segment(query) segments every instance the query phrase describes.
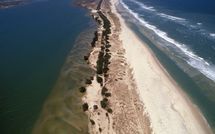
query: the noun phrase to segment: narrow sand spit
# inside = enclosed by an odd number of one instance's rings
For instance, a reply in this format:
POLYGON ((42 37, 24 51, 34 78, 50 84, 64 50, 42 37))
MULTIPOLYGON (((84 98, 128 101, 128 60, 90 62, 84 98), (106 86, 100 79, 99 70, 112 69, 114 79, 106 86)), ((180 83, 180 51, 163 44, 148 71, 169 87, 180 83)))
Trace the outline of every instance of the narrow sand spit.
POLYGON ((92 15, 98 25, 92 50, 87 60, 89 64, 97 73, 90 82, 88 81, 86 93, 83 97, 83 102, 88 104, 86 112, 89 118, 89 132, 93 134, 101 133, 106 134, 148 134, 152 133, 159 134, 208 134, 212 133, 209 127, 198 109, 191 102, 165 70, 153 54, 151 50, 127 27, 123 19, 116 10, 116 5, 118 4, 118 0, 112 0, 111 2, 104 0, 100 0, 99 6, 92 8, 92 15))
MULTIPOLYGON (((101 10, 99 10, 91 12, 93 17, 98 23, 97 35, 97 39, 91 52, 89 56, 88 62, 91 67, 97 71, 97 73, 94 77, 91 84, 88 84, 86 93, 83 97, 83 102, 88 104, 88 109, 86 112, 89 118, 89 132, 93 134, 95 133, 114 134, 114 133, 121 134, 149 133, 151 133, 150 123, 147 114, 144 110, 144 105, 139 99, 139 98, 134 81, 131 68, 129 66, 125 57, 125 51, 119 39, 120 27, 118 18, 110 12, 110 1, 102 1, 101 8, 96 8, 101 10), (106 73, 98 73, 98 66, 99 56, 102 51, 105 58, 107 53, 110 57, 108 60, 108 70, 106 73), (108 100, 106 107, 102 107, 101 102, 104 99, 108 100), (101 95, 104 88, 108 90, 105 92, 110 94, 101 95), (97 77, 103 78, 102 84, 98 82, 97 77), (107 36, 103 37, 109 28, 111 32, 107 36), (110 23, 110 26, 107 24, 110 23), (96 109, 93 107, 96 106, 96 109)), ((105 68, 102 70, 105 72, 105 68)))
POLYGON ((200 112, 192 103, 179 87, 168 74, 160 64, 147 45, 140 41, 138 37, 127 27, 123 19, 117 12, 115 7, 118 1, 116 0, 112 0, 112 12, 117 15, 120 20, 121 28, 120 39, 122 40, 123 46, 125 50, 125 56, 130 66, 133 70, 134 77, 140 97, 141 101, 143 102, 150 119, 152 129, 154 133, 159 134, 208 134, 212 133, 210 128, 200 112))

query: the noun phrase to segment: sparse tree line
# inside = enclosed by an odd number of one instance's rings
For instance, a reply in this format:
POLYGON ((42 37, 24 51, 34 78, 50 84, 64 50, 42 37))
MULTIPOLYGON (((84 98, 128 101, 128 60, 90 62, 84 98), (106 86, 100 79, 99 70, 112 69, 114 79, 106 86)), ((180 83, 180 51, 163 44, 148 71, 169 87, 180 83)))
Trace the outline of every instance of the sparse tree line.
MULTIPOLYGON (((107 111, 106 116, 108 116, 108 113, 113 113, 112 109, 110 107, 108 98, 111 97, 111 94, 105 86, 104 81, 105 83, 105 79, 107 79, 108 75, 107 73, 109 69, 108 66, 110 63, 111 54, 110 53, 110 48, 111 46, 109 40, 109 34, 111 34, 111 24, 107 17, 100 11, 98 11, 98 14, 100 17, 101 18, 97 17, 94 18, 96 22, 101 26, 103 21, 103 27, 101 43, 102 44, 101 49, 101 50, 98 55, 98 58, 96 68, 96 72, 97 74, 96 79, 99 84, 100 82, 101 88, 102 86, 101 93, 102 99, 100 102, 100 106, 107 111), (102 18, 102 22, 101 20, 102 18)), ((98 31, 95 31, 93 41, 91 42, 91 46, 94 47, 96 46, 96 42, 98 41, 99 34, 98 36, 98 31)), ((85 102, 82 106, 82 108, 84 112, 88 110, 89 108, 89 107, 88 103, 85 102)), ((92 79, 86 79, 85 84, 89 85, 92 84, 93 77, 90 78, 92 79)), ((84 87, 80 87, 79 90, 82 93, 84 93, 88 90, 84 87)), ((84 60, 88 61, 89 57, 89 54, 88 56, 84 56, 84 60)), ((99 106, 95 105, 93 107, 94 110, 97 110, 99 106)), ((93 126, 94 124, 95 126, 95 120, 94 122, 91 118, 90 121, 93 126)), ((101 128, 99 129, 100 133, 102 131, 101 128)), ((100 114, 99 112, 98 114, 100 114)))

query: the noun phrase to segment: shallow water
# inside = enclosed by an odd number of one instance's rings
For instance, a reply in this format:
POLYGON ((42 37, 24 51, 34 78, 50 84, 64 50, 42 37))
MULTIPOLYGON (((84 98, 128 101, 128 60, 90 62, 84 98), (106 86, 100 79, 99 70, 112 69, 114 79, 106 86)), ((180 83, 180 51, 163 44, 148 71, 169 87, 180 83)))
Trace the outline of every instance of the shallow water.
POLYGON ((94 35, 94 28, 93 28, 86 31, 79 35, 78 39, 76 40, 75 45, 72 50, 68 56, 66 61, 62 69, 58 80, 51 93, 46 101, 41 114, 33 130, 33 134, 41 134, 70 133, 77 134, 84 133, 82 134, 88 133, 88 119, 87 115, 83 112, 82 107, 82 101, 81 99, 83 94, 79 92, 79 88, 85 85, 85 80, 88 79, 95 74, 95 73, 84 60, 83 57, 88 54, 91 47, 90 43, 94 35))
POLYGON ((61 68, 64 63, 66 58, 73 46, 75 40, 79 33, 89 26, 90 19, 86 15, 87 10, 72 6, 72 0, 41 0, 37 1, 33 1, 23 5, 21 5, 11 8, 0 10, 0 59, 1 63, 0 68, 0 121, 1 128, 0 133, 5 134, 29 134, 41 111, 42 105, 54 86, 60 72, 61 68))

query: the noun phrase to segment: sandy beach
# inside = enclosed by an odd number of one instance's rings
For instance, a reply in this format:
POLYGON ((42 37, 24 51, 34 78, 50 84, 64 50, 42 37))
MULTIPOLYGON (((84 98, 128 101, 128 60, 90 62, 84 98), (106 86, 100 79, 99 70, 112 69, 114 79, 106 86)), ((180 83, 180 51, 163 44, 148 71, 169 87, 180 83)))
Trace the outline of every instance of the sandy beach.
POLYGON ((94 76, 92 83, 88 84, 86 88, 87 90, 83 98, 83 102, 88 104, 88 109, 86 112, 89 118, 89 127, 90 133, 119 134, 143 133, 168 134, 208 134, 212 133, 211 129, 198 108, 192 103, 188 97, 172 78, 169 75, 159 62, 153 53, 144 42, 142 42, 126 24, 124 20, 117 11, 116 8, 119 0, 112 0, 111 3, 102 0, 101 9, 92 11, 93 17, 100 21, 102 25, 98 25, 97 35, 98 37, 94 47, 89 56, 89 64, 94 70, 98 70, 98 63, 100 52, 104 55, 108 54, 110 57, 107 65, 108 71, 94 76), (109 20, 111 33, 104 38, 102 33, 107 32, 107 27, 105 30, 105 25, 108 26, 105 22, 106 18, 109 20), (106 99, 107 106, 103 107, 100 102, 106 99), (107 96, 103 94, 104 88, 106 88, 109 95, 107 96), (102 82, 98 82, 98 77, 102 78, 102 82))

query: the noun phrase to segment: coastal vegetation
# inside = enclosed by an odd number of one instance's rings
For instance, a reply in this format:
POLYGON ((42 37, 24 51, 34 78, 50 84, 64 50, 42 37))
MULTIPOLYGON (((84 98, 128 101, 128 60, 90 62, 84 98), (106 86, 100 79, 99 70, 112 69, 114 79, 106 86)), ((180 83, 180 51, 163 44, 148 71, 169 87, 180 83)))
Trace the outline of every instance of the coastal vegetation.
POLYGON ((88 116, 82 111, 87 111, 89 107, 88 103, 82 103, 82 99, 81 99, 86 92, 87 91, 86 84, 90 84, 93 78, 91 76, 95 74, 95 71, 90 68, 88 64, 83 60, 84 55, 89 52, 91 47, 89 44, 93 37, 93 31, 96 29, 91 29, 83 33, 80 36, 77 40, 75 46, 69 55, 64 66, 63 67, 58 81, 52 92, 48 98, 45 104, 42 112, 36 124, 32 133, 35 134, 47 134, 48 132, 52 133, 56 133, 56 131, 64 133, 88 133, 88 116), (68 120, 69 123, 63 122, 63 120, 68 120), (71 123, 70 125, 67 124, 71 123))
POLYGON ((90 120, 91 124, 94 125, 95 125, 95 121, 91 119, 90 120))
POLYGON ((90 79, 86 79, 85 83, 88 84, 92 84, 92 81, 90 79))
POLYGON ((80 86, 79 91, 82 93, 86 92, 86 88, 85 87, 81 87, 80 86))
POLYGON ((95 105, 93 106, 94 110, 97 110, 99 108, 97 107, 99 106, 95 105))
POLYGON ((102 87, 103 84, 103 79, 99 76, 97 74, 97 82, 101 84, 102 87))
MULTIPOLYGON (((86 79, 85 83, 86 89, 89 85, 89 90, 91 90, 95 89, 97 93, 101 92, 100 96, 101 95, 98 99, 98 103, 94 103, 93 105, 87 101, 90 101, 88 99, 84 100, 82 107, 83 111, 88 115, 89 113, 89 121, 92 126, 97 125, 98 121, 97 119, 92 117, 91 112, 97 112, 96 116, 102 116, 102 114, 105 114, 108 120, 109 120, 108 114, 112 114, 114 112, 111 108, 110 100, 111 94, 105 86, 108 75, 110 61, 111 57, 111 53, 110 52, 111 46, 109 40, 109 36, 111 33, 111 24, 107 17, 100 11, 100 7, 103 0, 100 0, 100 4, 98 4, 97 11, 95 11, 95 14, 91 16, 97 23, 99 25, 97 31, 94 32, 94 37, 91 43, 92 50, 90 54, 88 56, 84 57, 84 60, 88 62, 90 66, 91 64, 91 60, 93 64, 92 68, 94 68, 96 72, 95 76, 93 77, 97 80, 92 82, 92 79, 86 79), (95 58, 93 57, 96 56, 96 61, 91 57, 95 58), (94 88, 94 82, 98 82, 95 85, 96 85, 94 88), (106 112, 101 112, 101 108, 103 109, 102 111, 106 110, 104 111, 106 112), (98 88, 97 84, 101 85, 98 88), (96 62, 95 67, 94 64, 95 62, 96 62), (100 109, 99 111, 97 110, 100 109), (92 53, 92 57, 91 56, 92 53)), ((98 130, 96 131, 102 132, 102 129, 100 125, 98 130)), ((84 88, 80 88, 80 91, 85 92, 84 88)), ((87 92, 86 97, 90 96, 87 92)))
POLYGON ((106 87, 103 87, 101 93, 102 96, 104 96, 108 90, 106 87))
POLYGON ((87 111, 89 107, 88 103, 85 103, 82 105, 83 111, 87 111))
POLYGON ((94 33, 94 37, 92 43, 91 41, 91 46, 94 47, 95 47, 96 40, 97 42, 98 40, 98 34, 96 30, 94 33))

